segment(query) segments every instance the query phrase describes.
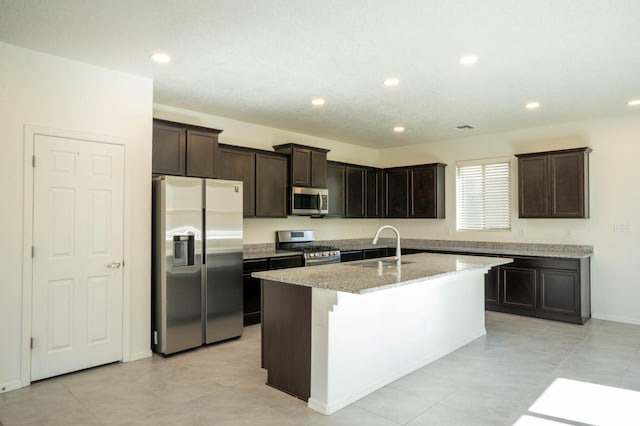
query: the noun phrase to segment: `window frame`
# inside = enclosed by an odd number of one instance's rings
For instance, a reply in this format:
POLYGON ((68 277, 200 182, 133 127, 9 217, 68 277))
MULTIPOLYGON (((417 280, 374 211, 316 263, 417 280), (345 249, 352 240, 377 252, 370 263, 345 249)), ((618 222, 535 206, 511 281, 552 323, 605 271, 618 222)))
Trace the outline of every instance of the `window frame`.
POLYGON ((456 181, 455 185, 456 215, 456 232, 511 232, 513 224, 512 216, 513 184, 514 156, 502 156, 500 157, 494 157, 478 159, 456 161, 455 168, 455 177, 456 181), (506 184, 507 194, 506 206, 502 205, 502 213, 496 217, 502 216, 506 221, 503 226, 495 227, 490 227, 487 222, 492 223, 486 219, 487 209, 486 199, 487 197, 486 166, 506 164, 507 168, 506 184), (464 203, 461 185, 460 169, 467 167, 478 167, 482 167, 482 183, 481 181, 482 191, 481 212, 484 217, 477 219, 482 227, 471 227, 468 221, 461 220, 461 216, 465 213, 461 209, 461 203, 464 203))

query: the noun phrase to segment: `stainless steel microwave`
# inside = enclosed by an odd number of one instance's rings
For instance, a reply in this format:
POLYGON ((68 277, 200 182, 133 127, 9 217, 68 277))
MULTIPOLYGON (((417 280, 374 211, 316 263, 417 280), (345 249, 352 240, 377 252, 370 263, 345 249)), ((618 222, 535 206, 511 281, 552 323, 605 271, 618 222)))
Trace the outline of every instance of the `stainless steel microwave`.
POLYGON ((328 196, 328 189, 320 188, 297 187, 295 186, 291 188, 291 215, 324 215, 328 214, 328 207, 329 203, 328 196))

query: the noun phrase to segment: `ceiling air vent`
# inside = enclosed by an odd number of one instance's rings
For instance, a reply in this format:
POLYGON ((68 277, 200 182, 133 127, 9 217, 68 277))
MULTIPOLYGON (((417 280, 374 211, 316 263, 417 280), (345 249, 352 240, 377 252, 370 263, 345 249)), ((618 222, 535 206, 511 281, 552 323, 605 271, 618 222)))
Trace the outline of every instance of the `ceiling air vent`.
POLYGON ((460 125, 455 127, 455 129, 460 131, 471 130, 475 128, 473 125, 465 124, 464 125, 460 125))

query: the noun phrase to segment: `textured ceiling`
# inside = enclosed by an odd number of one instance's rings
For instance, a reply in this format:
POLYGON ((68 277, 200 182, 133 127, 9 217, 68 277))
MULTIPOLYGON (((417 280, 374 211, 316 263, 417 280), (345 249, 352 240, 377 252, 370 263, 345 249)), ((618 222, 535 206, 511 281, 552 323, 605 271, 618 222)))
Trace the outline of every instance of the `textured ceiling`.
POLYGON ((109 0, 0 0, 0 41, 112 69, 153 78, 155 102, 377 148, 411 144, 632 112, 626 101, 640 97, 640 1, 636 0, 404 0, 395 2, 376 0, 109 0), (174 58, 166 66, 150 62, 149 55, 161 49, 174 58), (460 56, 475 53, 480 61, 471 67, 458 64, 460 56), (402 80, 397 88, 384 87, 383 80, 392 76, 402 80), (541 109, 531 111, 524 109, 525 102, 541 101, 541 109), (326 98, 324 107, 311 107, 313 96, 326 98), (465 123, 476 127, 463 133, 454 128, 465 123), (407 130, 402 134, 393 134, 392 127, 403 124, 407 130))

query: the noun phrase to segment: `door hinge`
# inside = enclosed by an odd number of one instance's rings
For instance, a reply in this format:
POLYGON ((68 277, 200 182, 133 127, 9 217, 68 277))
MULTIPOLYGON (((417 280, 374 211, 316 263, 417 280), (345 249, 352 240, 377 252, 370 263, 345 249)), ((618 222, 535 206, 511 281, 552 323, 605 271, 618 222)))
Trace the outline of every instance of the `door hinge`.
POLYGON ((35 256, 35 248, 33 245, 31 248, 31 257, 34 258, 35 256))
POLYGON ((35 168, 36 162, 36 156, 34 155, 32 155, 32 167, 35 168))
POLYGON ((30 349, 33 349, 34 347, 34 339, 32 336, 30 339, 30 349))

